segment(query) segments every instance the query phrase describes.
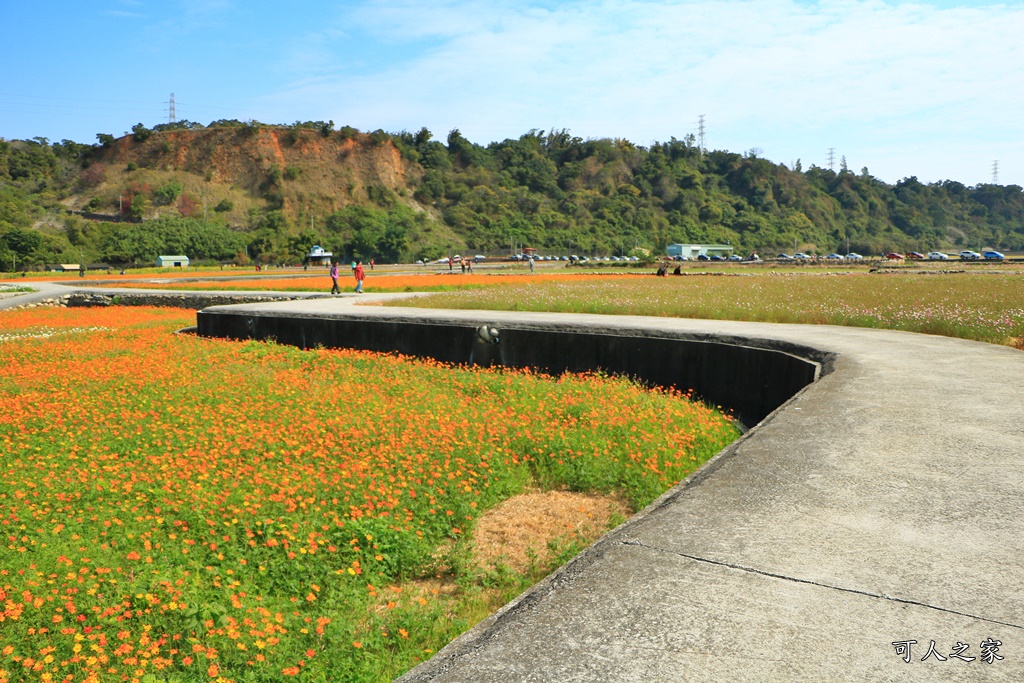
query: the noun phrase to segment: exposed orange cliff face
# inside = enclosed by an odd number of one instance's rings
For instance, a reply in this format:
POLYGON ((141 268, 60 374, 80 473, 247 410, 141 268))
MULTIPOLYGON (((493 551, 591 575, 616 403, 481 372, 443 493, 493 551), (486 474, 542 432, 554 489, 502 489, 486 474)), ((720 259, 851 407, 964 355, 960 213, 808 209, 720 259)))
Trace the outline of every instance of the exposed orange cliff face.
POLYGON ((187 191, 200 187, 208 206, 220 198, 241 196, 248 207, 278 206, 293 218, 299 215, 324 215, 350 204, 361 204, 369 201, 371 188, 388 190, 400 196, 411 197, 410 181, 415 181, 419 169, 407 163, 390 139, 376 144, 366 135, 358 133, 350 137, 336 132, 325 138, 318 131, 263 126, 257 127, 180 130, 152 134, 141 143, 129 135, 115 141, 99 160, 113 170, 136 169, 129 173, 115 173, 108 177, 112 183, 149 182, 155 186, 171 176, 182 180, 187 191))

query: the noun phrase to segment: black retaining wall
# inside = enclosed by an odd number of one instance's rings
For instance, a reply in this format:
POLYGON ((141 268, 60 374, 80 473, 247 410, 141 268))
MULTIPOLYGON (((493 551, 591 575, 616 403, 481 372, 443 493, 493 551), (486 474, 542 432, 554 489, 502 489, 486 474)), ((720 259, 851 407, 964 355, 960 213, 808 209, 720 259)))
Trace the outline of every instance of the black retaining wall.
POLYGON ((203 336, 239 339, 271 340, 303 348, 350 348, 428 357, 449 363, 529 367, 554 374, 597 370, 630 376, 650 384, 684 390, 691 389, 706 402, 729 409, 742 425, 751 428, 830 367, 830 357, 815 350, 771 340, 732 339, 712 336, 672 335, 661 330, 629 331, 569 325, 499 325, 500 344, 490 346, 477 341, 476 327, 463 321, 430 320, 418 317, 299 316, 214 309, 197 312, 198 333, 203 336))

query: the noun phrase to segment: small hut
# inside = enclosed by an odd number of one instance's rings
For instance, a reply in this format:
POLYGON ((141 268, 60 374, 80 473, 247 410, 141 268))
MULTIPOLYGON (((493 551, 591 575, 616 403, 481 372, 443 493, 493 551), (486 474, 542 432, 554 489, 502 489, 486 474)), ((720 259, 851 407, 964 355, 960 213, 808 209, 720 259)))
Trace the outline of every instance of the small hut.
POLYGON ((185 268, 189 267, 189 257, 182 255, 162 255, 157 257, 156 264, 157 267, 166 268, 185 268))
POLYGON ((325 250, 320 245, 315 245, 310 250, 305 259, 306 263, 310 265, 330 265, 334 254, 325 250))

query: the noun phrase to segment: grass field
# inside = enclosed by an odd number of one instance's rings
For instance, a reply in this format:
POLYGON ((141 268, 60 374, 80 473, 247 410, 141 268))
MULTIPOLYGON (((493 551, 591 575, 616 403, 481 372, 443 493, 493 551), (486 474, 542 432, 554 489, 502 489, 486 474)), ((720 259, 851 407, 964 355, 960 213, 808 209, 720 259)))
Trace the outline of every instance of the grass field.
POLYGON ((681 479, 739 435, 727 418, 673 393, 647 390, 626 380, 598 375, 551 378, 518 371, 478 371, 361 352, 296 349, 261 343, 214 341, 171 332, 194 322, 194 312, 171 309, 110 307, 69 309, 45 308, 0 312, 0 599, 0 681, 388 681, 440 647, 578 549, 584 538, 564 537, 549 561, 535 561, 525 570, 471 561, 474 524, 500 501, 528 490, 565 489, 620 494, 635 511, 681 479))
POLYGON ((519 279, 515 282, 473 290, 449 292, 393 303, 400 306, 531 311, 554 311, 853 326, 893 329, 963 338, 1024 347, 1024 275, 993 273, 777 273, 772 271, 741 275, 713 274, 658 278, 647 276, 584 277, 554 281, 519 279))

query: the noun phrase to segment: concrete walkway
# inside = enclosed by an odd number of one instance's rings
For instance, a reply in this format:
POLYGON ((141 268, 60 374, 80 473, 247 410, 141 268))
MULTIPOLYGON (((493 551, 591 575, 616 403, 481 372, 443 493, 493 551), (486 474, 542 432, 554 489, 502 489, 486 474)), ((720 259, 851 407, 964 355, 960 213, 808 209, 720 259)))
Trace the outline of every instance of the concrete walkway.
POLYGON ((998 346, 934 336, 854 328, 632 317, 353 307, 350 301, 322 300, 239 306, 261 314, 307 317, 330 316, 488 322, 492 325, 559 329, 593 326, 627 332, 641 330, 783 340, 836 354, 833 371, 812 384, 688 480, 545 580, 401 679, 405 681, 1024 681, 1024 352, 998 346))
POLYGON ((274 315, 477 321, 501 326, 560 329, 593 326, 626 332, 640 330, 782 340, 836 354, 833 371, 812 384, 688 480, 400 680, 408 681, 1024 681, 1024 353, 1007 348, 941 337, 851 328, 632 317, 432 310, 351 306, 385 297, 370 296, 245 305, 243 309, 274 315))

